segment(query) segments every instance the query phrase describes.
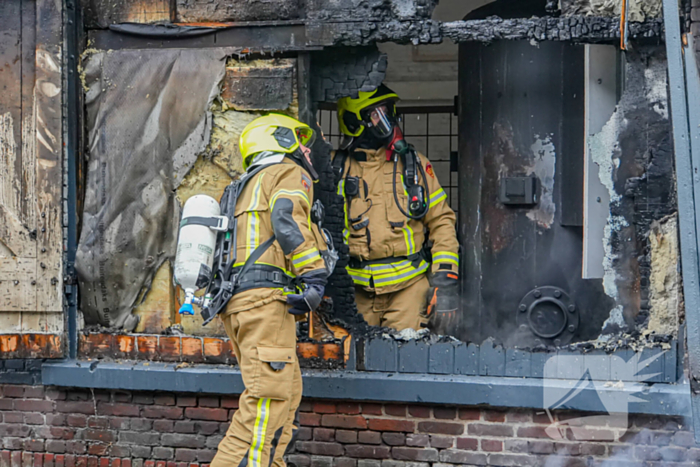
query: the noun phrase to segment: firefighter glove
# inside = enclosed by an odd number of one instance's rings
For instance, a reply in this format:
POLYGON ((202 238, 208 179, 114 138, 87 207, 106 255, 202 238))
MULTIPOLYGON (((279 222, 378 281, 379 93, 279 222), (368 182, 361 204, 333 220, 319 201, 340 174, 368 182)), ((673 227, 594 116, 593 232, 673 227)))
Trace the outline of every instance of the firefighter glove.
POLYGON ((456 273, 449 271, 442 271, 434 274, 432 281, 432 286, 437 288, 435 312, 438 313, 452 312, 458 308, 459 294, 459 278, 456 273))
POLYGON ((458 323, 458 319, 457 312, 459 304, 459 286, 458 275, 452 272, 438 272, 433 278, 432 283, 433 287, 431 290, 433 298, 431 305, 429 326, 433 332, 443 335, 455 332, 455 328, 458 323))
POLYGON ((300 277, 301 285, 301 293, 287 295, 286 300, 291 306, 288 311, 292 314, 297 315, 302 315, 314 310, 318 307, 321 302, 324 292, 326 281, 325 277, 318 276, 306 277, 300 277))

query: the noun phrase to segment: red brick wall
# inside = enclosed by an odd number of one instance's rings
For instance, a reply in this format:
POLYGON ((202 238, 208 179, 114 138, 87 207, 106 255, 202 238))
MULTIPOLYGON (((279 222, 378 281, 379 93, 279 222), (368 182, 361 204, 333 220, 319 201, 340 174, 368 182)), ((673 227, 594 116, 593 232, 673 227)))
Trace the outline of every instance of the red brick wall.
MULTIPOLYGON (((543 465, 555 455, 559 461, 547 465, 556 467, 601 465, 606 458, 617 456, 630 462, 616 465, 688 466, 700 464, 700 449, 694 446, 691 433, 682 419, 668 417, 634 416, 620 442, 552 441, 544 431, 549 423, 547 415, 531 410, 502 410, 456 407, 314 401, 304 401, 300 417, 302 426, 295 450, 290 459, 299 467, 426 467, 431 464, 447 467, 453 464, 519 466, 543 465)), ((55 389, 34 386, 0 385, 0 466, 71 467, 187 467, 209 463, 237 405, 236 397, 203 395, 55 389)), ((555 417, 564 421, 583 414, 560 412, 555 417)), ((599 428, 598 434, 616 430, 599 428)))

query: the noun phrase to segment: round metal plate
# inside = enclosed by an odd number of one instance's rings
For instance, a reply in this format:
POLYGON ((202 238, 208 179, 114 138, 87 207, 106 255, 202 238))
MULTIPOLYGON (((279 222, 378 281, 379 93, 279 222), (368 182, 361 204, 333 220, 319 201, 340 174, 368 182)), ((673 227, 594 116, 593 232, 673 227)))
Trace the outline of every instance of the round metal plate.
POLYGON ((528 329, 532 334, 536 344, 554 345, 558 346, 567 344, 572 340, 578 329, 580 322, 578 308, 566 292, 558 287, 550 286, 543 286, 531 290, 521 301, 517 310, 517 323, 519 329, 528 329))

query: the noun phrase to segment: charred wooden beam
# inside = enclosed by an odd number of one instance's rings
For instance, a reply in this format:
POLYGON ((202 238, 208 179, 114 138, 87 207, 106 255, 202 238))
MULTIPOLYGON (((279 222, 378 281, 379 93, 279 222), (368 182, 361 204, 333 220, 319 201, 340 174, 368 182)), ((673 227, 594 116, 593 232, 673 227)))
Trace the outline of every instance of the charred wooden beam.
MULTIPOLYGON (((112 25, 109 30, 91 30, 89 36, 96 49, 150 48, 237 47, 254 51, 309 51, 331 46, 366 46, 381 42, 392 42, 404 44, 424 44, 439 43, 447 39, 457 43, 466 42, 489 42, 501 40, 572 41, 582 43, 614 42, 620 35, 619 20, 613 18, 573 16, 556 18, 503 19, 495 18, 449 22, 443 23, 431 20, 401 21, 397 20, 377 21, 326 22, 313 20, 299 21, 278 21, 212 24, 211 27, 197 23, 173 25, 112 25)), ((629 40, 650 40, 661 41, 663 37, 663 21, 655 19, 643 22, 629 24, 629 40)))
MULTIPOLYGON (((613 18, 585 16, 570 16, 572 17, 516 19, 503 20, 498 18, 480 20, 458 21, 441 24, 441 33, 444 38, 448 38, 458 43, 471 41, 488 42, 496 40, 505 40, 572 41, 590 43, 612 41, 620 37, 619 19, 613 18)), ((663 20, 654 19, 648 21, 629 24, 629 39, 661 39, 663 34, 663 20)))

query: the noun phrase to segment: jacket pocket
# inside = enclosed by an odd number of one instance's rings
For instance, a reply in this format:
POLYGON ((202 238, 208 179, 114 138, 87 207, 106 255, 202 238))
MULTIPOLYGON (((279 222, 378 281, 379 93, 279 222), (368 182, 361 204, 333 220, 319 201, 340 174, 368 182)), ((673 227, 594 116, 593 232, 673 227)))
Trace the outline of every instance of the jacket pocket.
POLYGON ((288 400, 291 393, 290 389, 293 382, 296 358, 296 352, 294 347, 282 347, 258 346, 257 351, 258 357, 256 363, 255 380, 252 386, 251 395, 258 398, 268 398, 278 400, 288 400))

